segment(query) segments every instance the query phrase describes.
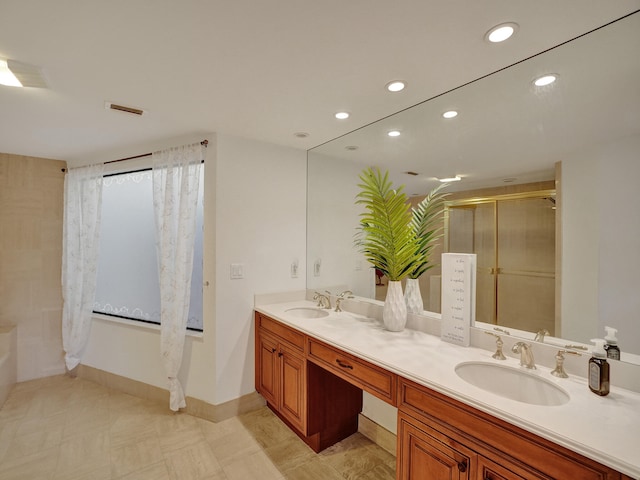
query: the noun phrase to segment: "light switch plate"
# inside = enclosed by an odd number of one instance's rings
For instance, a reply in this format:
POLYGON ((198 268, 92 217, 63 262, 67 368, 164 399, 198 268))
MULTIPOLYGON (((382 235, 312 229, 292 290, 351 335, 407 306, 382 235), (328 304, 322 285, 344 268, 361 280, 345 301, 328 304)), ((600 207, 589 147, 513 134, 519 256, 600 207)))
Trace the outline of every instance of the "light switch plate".
POLYGON ((236 263, 232 263, 230 266, 230 278, 233 279, 243 279, 244 277, 244 264, 236 263))

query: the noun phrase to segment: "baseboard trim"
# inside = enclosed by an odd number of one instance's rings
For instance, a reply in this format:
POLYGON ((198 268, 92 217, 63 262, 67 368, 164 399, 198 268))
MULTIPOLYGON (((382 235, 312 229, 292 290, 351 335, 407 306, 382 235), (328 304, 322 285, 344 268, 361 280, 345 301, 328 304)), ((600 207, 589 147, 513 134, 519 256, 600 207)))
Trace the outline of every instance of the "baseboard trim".
POLYGON ((397 440, 397 436, 367 417, 360 413, 358 420, 358 431, 363 435, 375 443, 383 449, 394 456, 396 456, 397 440))
MULTIPOLYGON (((77 369, 77 376, 112 389, 140 398, 157 403, 168 405, 169 397, 168 390, 108 372, 89 366, 80 364, 77 369)), ((236 399, 216 405, 191 397, 186 398, 187 407, 181 411, 200 418, 214 422, 219 422, 228 418, 258 409, 266 404, 263 398, 256 391, 236 399)))

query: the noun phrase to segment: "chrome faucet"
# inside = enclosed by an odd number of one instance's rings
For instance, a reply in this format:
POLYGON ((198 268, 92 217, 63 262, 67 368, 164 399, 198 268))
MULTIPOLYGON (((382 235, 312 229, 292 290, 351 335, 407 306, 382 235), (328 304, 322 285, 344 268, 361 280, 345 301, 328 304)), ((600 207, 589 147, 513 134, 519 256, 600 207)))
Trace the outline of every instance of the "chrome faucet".
POLYGON ((543 343, 544 341, 545 335, 549 335, 549 331, 546 329, 540 329, 536 334, 534 341, 543 343))
POLYGON ((349 290, 346 290, 339 294, 336 299, 336 303, 335 312, 340 312, 342 311, 341 306, 341 302, 346 298, 354 298, 352 294, 353 292, 349 290))
POLYGON ((322 308, 329 309, 331 308, 331 304, 330 297, 327 295, 318 292, 314 292, 313 300, 318 302, 317 306, 322 308))
POLYGON ((512 353, 520 353, 520 365, 528 369, 536 369, 533 353, 530 344, 520 341, 515 344, 512 348, 512 353))

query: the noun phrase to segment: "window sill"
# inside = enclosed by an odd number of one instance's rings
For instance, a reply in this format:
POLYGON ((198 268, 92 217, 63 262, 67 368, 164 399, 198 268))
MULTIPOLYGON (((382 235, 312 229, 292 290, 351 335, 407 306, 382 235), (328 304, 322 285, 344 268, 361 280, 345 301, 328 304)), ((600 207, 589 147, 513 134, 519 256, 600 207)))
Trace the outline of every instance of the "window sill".
MULTIPOLYGON (((151 323, 137 322, 134 320, 130 320, 102 314, 98 313, 92 313, 92 319, 118 324, 127 327, 137 329, 156 331, 160 334, 160 325, 151 323)), ((204 338, 204 332, 186 330, 186 337, 199 338, 204 338)))

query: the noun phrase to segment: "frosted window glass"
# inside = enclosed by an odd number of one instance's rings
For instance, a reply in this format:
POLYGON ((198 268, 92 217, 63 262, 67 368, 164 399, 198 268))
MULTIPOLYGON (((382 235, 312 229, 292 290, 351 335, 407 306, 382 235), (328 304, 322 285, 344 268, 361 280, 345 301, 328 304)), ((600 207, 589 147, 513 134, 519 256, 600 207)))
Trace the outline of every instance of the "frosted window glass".
MULTIPOLYGON (((103 181, 102 216, 97 286, 94 307, 94 312, 147 322, 160 323, 160 300, 155 237, 151 170, 106 176, 103 181)), ((198 204, 194 258, 191 289, 191 300, 188 323, 188 328, 202 331, 202 292, 203 276, 202 259, 203 237, 203 176, 201 171, 198 204)))

